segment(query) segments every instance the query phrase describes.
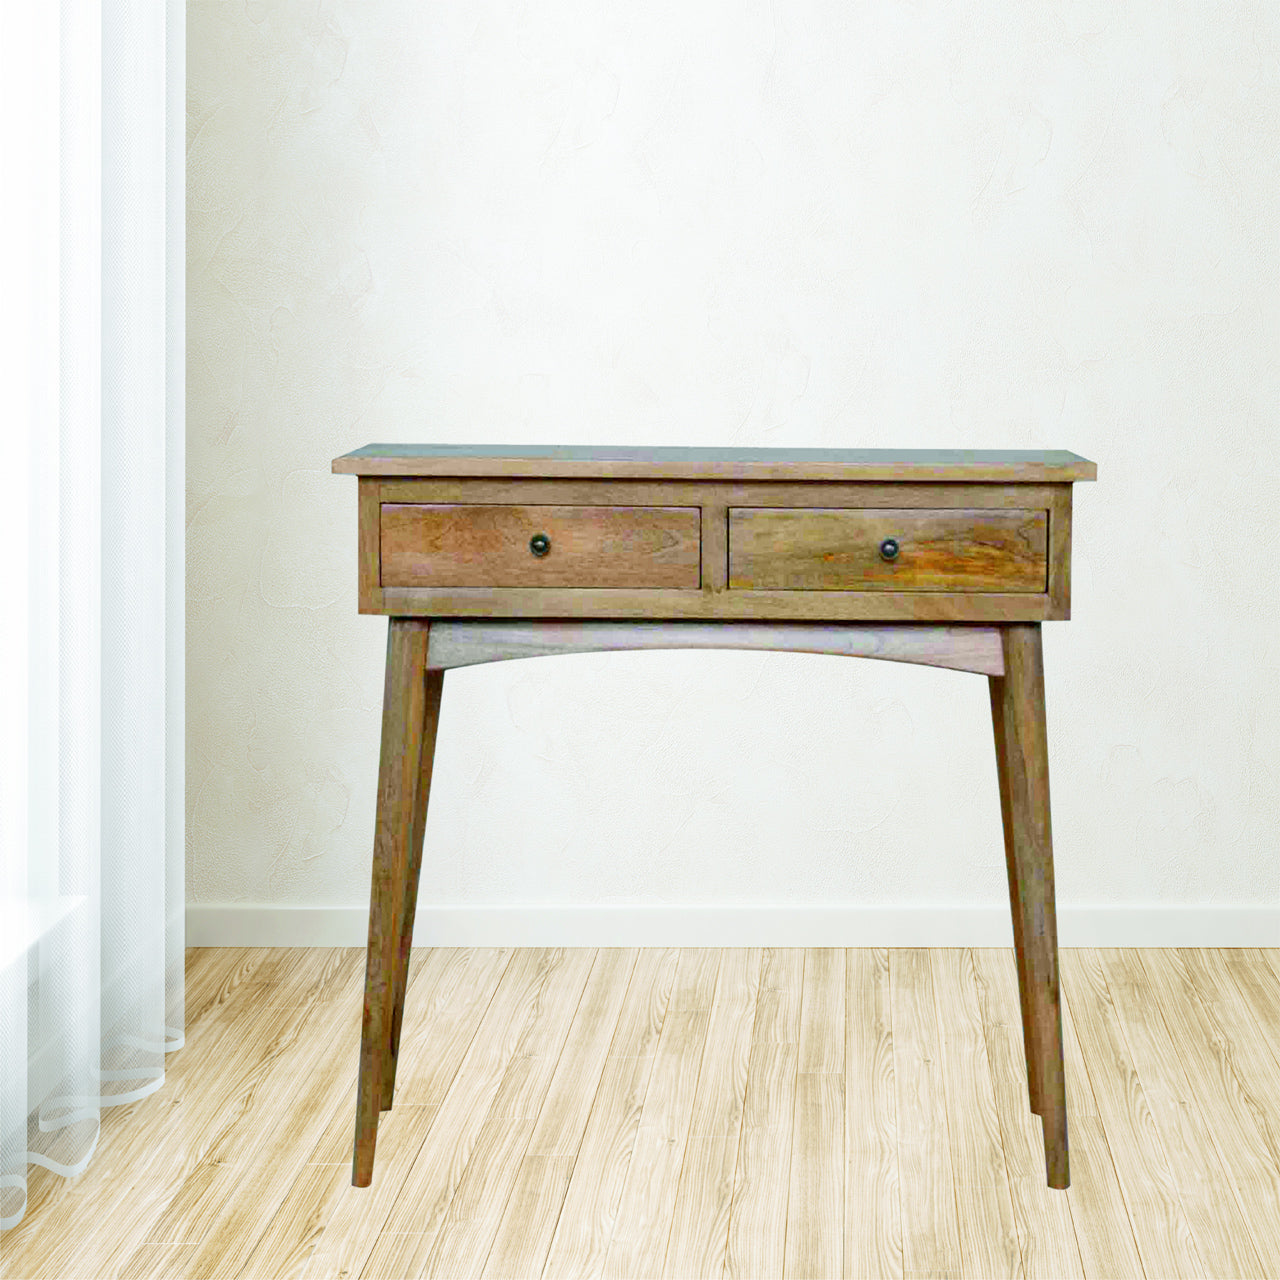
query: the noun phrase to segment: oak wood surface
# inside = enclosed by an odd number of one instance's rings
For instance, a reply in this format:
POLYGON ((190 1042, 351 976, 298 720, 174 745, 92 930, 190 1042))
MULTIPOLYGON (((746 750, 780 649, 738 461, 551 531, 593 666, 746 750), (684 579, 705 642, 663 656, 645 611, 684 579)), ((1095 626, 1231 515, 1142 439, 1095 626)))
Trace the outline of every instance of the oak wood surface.
POLYGON ((785 1275, 803 1280, 817 1280, 843 1274, 844 1164, 846 979, 844 951, 836 948, 808 948, 805 957, 797 1063, 795 1111, 786 1236, 785 1275))
POLYGON ((679 956, 675 949, 644 949, 633 969, 603 1070, 600 1075, 544 1265, 543 1276, 569 1275, 597 1277, 602 1275, 626 1183, 661 1032, 666 1017, 679 956))
POLYGON ((397 504, 383 502, 380 514, 381 580, 382 587, 481 586, 648 588, 697 590, 699 583, 701 517, 697 507, 654 506, 397 504), (530 550, 531 539, 540 534, 549 539, 549 550, 539 557, 530 550))
POLYGON ((1112 1148, 1088 1076, 1087 1066, 1069 1012, 1063 1011, 1064 1079, 1073 1104, 1072 1121, 1074 1178, 1068 1192, 1083 1267, 1088 1276, 1144 1276, 1136 1233, 1141 1228, 1130 1215, 1117 1177, 1112 1148))
MULTIPOLYGON (((359 1276, 389 1217, 403 1182, 432 1130, 432 1126, 512 958, 512 949, 430 949, 415 952, 422 962, 411 967, 410 989, 420 992, 408 1033, 401 1041, 401 1099, 380 1124, 381 1147, 378 1178, 370 1188, 352 1188, 346 1175, 331 1215, 309 1257, 292 1273, 294 1277, 359 1276), (423 1101, 416 1104, 406 1100, 411 1095, 423 1101)), ((342 1160, 338 1168, 347 1175, 350 1144, 349 1108, 343 1107, 310 1155, 312 1162, 342 1160)))
MULTIPOLYGON (((1199 1255, 1211 1276, 1263 1275, 1263 1264, 1251 1237, 1246 1210, 1241 1205, 1235 1183, 1235 1161, 1221 1158, 1212 1120, 1213 1110, 1194 1101, 1200 1091, 1191 1086, 1170 1028, 1178 1025, 1175 1017, 1163 1015, 1137 951, 1102 949, 1089 953, 1065 952, 1064 982, 1074 998, 1075 976, 1080 966, 1094 961, 1108 991, 1124 1036, 1123 1050, 1141 1084, 1199 1255)), ((1280 983, 1264 979, 1258 992, 1261 1002, 1251 1005, 1247 1016, 1255 1023, 1267 1000, 1280 999, 1280 983)), ((1242 953, 1234 950, 1223 954, 1232 958, 1242 953)))
MULTIPOLYGON (((1077 1240, 1077 1227, 1098 1234, 1099 1224, 1081 1214, 1071 1189, 1063 1196, 1045 1189, 1041 1120, 1027 1106, 1027 1072, 1020 1019, 1016 969, 1007 950, 973 949, 972 972, 981 1017, 1013 1217, 1025 1280, 1079 1280, 1085 1273, 1077 1240)), ((951 1010, 940 1005, 940 1016, 946 1022, 951 1010)), ((1101 1230, 1109 1230, 1111 1223, 1102 1223, 1101 1230)))
POLYGON ((804 963, 803 950, 768 948, 764 953, 749 1059, 728 1232, 724 1276, 739 1279, 783 1274, 788 1217, 804 963))
POLYGON ((396 984, 396 964, 401 945, 401 922, 406 905, 417 891, 410 884, 420 853, 413 852, 426 701, 426 656, 429 624, 417 619, 394 618, 389 621, 383 704, 381 751, 373 859, 367 960, 352 1178, 355 1186, 367 1186, 372 1178, 378 1120, 391 1071, 391 1040, 396 984))
POLYGON ((958 1277, 961 1268, 960 1241, 955 1193, 956 1179, 946 1129, 935 1122, 938 1115, 946 1115, 946 1096, 939 1051, 940 1038, 930 953, 923 949, 894 949, 890 973, 894 1044, 900 1196, 914 1206, 915 1212, 903 1221, 903 1277, 919 1280, 924 1277, 958 1277))
MULTIPOLYGON (((382 1110, 388 1110, 393 1103, 410 953, 415 919, 429 798, 443 690, 443 671, 427 669, 424 674, 425 686, 420 739, 418 747, 418 774, 413 803, 413 815, 407 866, 393 959, 394 967, 391 980, 391 1013, 388 1054, 383 1073, 382 1110)), ((427 645, 429 653, 430 635, 428 630, 427 645)))
POLYGON ((956 1200, 959 1249, 963 1269, 976 1269, 989 1276, 1017 1276, 1022 1269, 1020 1244, 1014 1224, 1005 1154, 995 1107, 994 1094, 972 952, 966 949, 942 949, 930 952, 934 994, 938 1015, 939 1057, 956 1200))
POLYGON ((1137 1073, 1105 979, 1095 956, 1065 957, 1065 963, 1075 965, 1070 1004, 1070 1019, 1087 1065, 1089 1086, 1097 1113, 1107 1133, 1120 1140, 1109 1144, 1117 1182, 1131 1221, 1143 1220, 1146 1227, 1133 1233, 1143 1267, 1148 1275, 1175 1277, 1208 1276, 1196 1246, 1142 1082, 1137 1073))
POLYGON ((672 1220, 663 1273, 670 1280, 694 1280, 699 1277, 719 1277, 724 1273, 730 1210, 763 954, 760 948, 707 951, 717 959, 717 981, 672 1220))
POLYGON ((505 1208, 519 1180, 520 1170, 545 1106, 547 1095, 590 978, 597 973, 593 998, 601 992, 600 972, 608 980, 617 970, 603 967, 597 972, 598 952, 575 948, 565 953, 565 962, 550 973, 539 999, 538 1015, 526 1027, 517 1052, 511 1060, 478 1135, 473 1154, 453 1194, 422 1267, 424 1274, 439 1276, 454 1275, 469 1280, 476 1275, 476 1262, 492 1245, 505 1208))
POLYGON ((1226 987, 1201 988, 1213 970, 1188 963, 1193 950, 1169 949, 1140 956, 1148 990, 1156 993, 1193 1098, 1205 1098, 1213 1119, 1212 1141, 1228 1168, 1227 1187, 1234 1193, 1249 1227, 1251 1241, 1266 1273, 1280 1275, 1280 1233, 1261 1225, 1280 1222, 1280 1119, 1275 1102, 1280 1095, 1280 1077, 1274 1055, 1260 1042, 1255 1006, 1226 987))
POLYGON ((1000 803, 1019 994, 1029 1107, 1034 1114, 1040 1115, 1042 1110, 1039 1089, 1039 1072, 1035 1068, 1037 1049, 1029 992, 1023 926, 1022 900, 1019 889, 1019 865, 1015 849, 1015 830, 1009 782, 1008 752, 1005 725, 1005 687, 1002 672, 989 680, 989 694, 992 713, 998 788, 1000 803))
POLYGON ((1067 481, 1096 479, 1096 464, 1066 450, 763 449, 759 448, 532 445, 460 445, 434 444, 369 444, 333 460, 334 473, 402 475, 641 476, 667 478, 907 479, 998 480, 1008 482, 1053 480, 1067 481))
POLYGON ((1015 624, 1003 628, 1005 675, 999 680, 1001 732, 998 736, 998 759, 1007 792, 1012 855, 1010 884, 1015 916, 1020 917, 1020 947, 1029 1039, 1028 1071, 1035 1074, 1031 1095, 1043 1122, 1047 1178, 1051 1187, 1065 1189, 1069 1184, 1066 1098, 1064 1078, 1049 789, 1048 757, 1041 630, 1037 624, 1015 624))
POLYGON ((557 479, 529 477, 475 476, 467 477, 363 477, 361 484, 377 488, 381 504, 628 506, 645 507, 719 507, 725 514, 731 508, 777 507, 786 508, 911 508, 1048 509, 1057 498, 1070 499, 1074 486, 1065 482, 1010 483, 903 479, 876 481, 749 480, 557 479))
POLYGON ((903 1275, 902 1208, 899 1184, 897 1107, 888 949, 859 948, 846 950, 845 1065, 844 1274, 874 1280, 903 1275))
MULTIPOLYGON (((27 1218, 0 1239, 5 1274, 23 1278, 89 1276, 396 1277, 430 1273, 421 1175, 444 1161, 461 1165, 456 1187, 498 1187, 484 1213, 462 1218, 476 1253, 455 1263, 465 1274, 549 1279, 600 1272, 612 1242, 606 1218, 577 1219, 565 1189, 606 1183, 616 1196, 640 1152, 634 1140, 667 1019, 668 1071, 654 1098, 655 1116, 685 1095, 679 1081, 697 1072, 676 1197, 653 1231, 666 1239, 662 1275, 727 1275, 728 1244, 749 1251, 752 1226, 777 1247, 774 1213, 783 1217, 782 1265, 755 1275, 788 1276, 789 1230, 813 1210, 793 1202, 813 1143, 795 1064, 832 1065, 828 1018, 840 1019, 828 954, 781 952, 737 951, 668 951, 557 953, 415 949, 396 1106, 381 1122, 378 1178, 368 1190, 349 1186, 350 1088, 356 1073, 362 952, 190 950, 192 1011, 186 1048, 171 1056, 165 1086, 148 1100, 104 1112, 99 1150, 87 1173, 72 1181, 35 1169, 27 1218), (771 1173, 783 1203, 729 1224, 723 1184, 693 1185, 724 1176, 719 1146, 750 1109, 752 1125, 786 1123, 792 1135, 771 1173), (559 1056, 513 1181, 511 1145, 476 1139, 524 1123, 538 1072, 513 1051, 496 1081, 487 1067, 505 1024, 515 1020, 531 1059, 559 1056), (204 1211, 162 1218, 164 1206, 217 1190, 204 1211), (525 1205, 539 1206, 532 1251, 518 1249, 525 1205), (457 1095, 446 1110, 403 1102, 406 1091, 437 1098, 457 1095), (790 1071, 794 1119, 772 1112, 790 1071), (477 1091, 465 1058, 479 1035, 471 1062, 490 1083, 477 1091), (566 1244, 548 1266, 545 1242, 558 1231, 566 1244), (707 1016, 701 1044, 678 1029, 707 1016), (824 995, 806 1004, 805 976, 816 977, 824 995), (590 973, 573 1012, 570 995, 589 963, 590 973), (203 1157, 240 1152, 220 1167, 203 1157)), ((1007 1252, 1008 1230, 999 1213, 973 1211, 1002 1187, 1009 1194, 1022 1276, 1138 1277, 1156 1272, 1159 1250, 1190 1240, 1208 1278, 1276 1276, 1275 1166, 1266 1135, 1280 1125, 1274 1029, 1266 1020, 1280 1003, 1280 951, 1064 951, 1065 1054, 1074 1121, 1074 1179, 1065 1196, 1045 1189, 1039 1121, 1026 1110, 1015 967, 1010 949, 843 952, 843 1133, 868 1135, 886 1170, 876 1179, 846 1151, 841 1230, 849 1241, 850 1205, 865 1205, 839 1274, 855 1278, 908 1271, 892 1246, 895 1213, 913 1241, 948 1200, 957 1214, 955 1275, 989 1278, 1007 1252), (910 1079, 924 1059, 944 1098, 901 1133, 883 1099, 884 1082, 910 1079), (1146 1153, 1160 1148, 1170 1177, 1144 1187, 1146 1153), (918 1160, 924 1122, 937 1126, 936 1164, 918 1160), (993 1187, 979 1188, 960 1171, 989 1161, 993 1187), (998 1124, 1000 1161, 990 1141, 991 1108, 998 1124)), ((608 1195, 573 1202, 590 1210, 608 1205, 608 1195)), ((673 1157, 654 1148, 655 1176, 673 1157)))
MULTIPOLYGON (((415 616, 869 619, 980 621, 1035 620, 1069 617, 1071 482, 986 483, 966 481, 776 481, 565 479, 474 475, 467 477, 360 478, 359 611, 415 616), (728 526, 730 509, 780 508, 787 518, 798 518, 801 509, 857 508, 868 520, 875 509, 942 512, 971 508, 986 514, 1020 510, 1048 512, 1048 581, 1037 590, 898 590, 888 581, 869 591, 807 590, 792 583, 780 590, 729 589, 728 526), (449 555, 423 556, 413 551, 414 534, 388 548, 393 565, 382 566, 382 513, 408 507, 541 509, 562 508, 679 508, 701 522, 681 535, 671 552, 694 557, 693 542, 701 540, 701 584, 675 586, 555 586, 551 561, 566 562, 555 550, 541 562, 527 552, 529 531, 506 547, 508 586, 392 586, 398 573, 437 575, 450 567, 449 555)), ((479 574, 490 554, 464 557, 453 573, 479 574)), ((616 564, 636 564, 625 546, 613 546, 606 557, 616 564)), ((478 512, 469 518, 484 521, 499 517, 478 512)))
POLYGON ((1072 497, 1072 487, 1068 485, 1054 486, 1049 505, 1048 556, 1048 574, 1049 592, 1053 605, 1049 616, 1056 620, 1067 620, 1070 616, 1072 497))
POLYGON ((382 598, 380 575, 381 482, 378 478, 361 477, 358 483, 358 612, 369 613, 381 612, 382 598))
POLYGON ((383 587, 379 613, 433 618, 578 619, 646 619, 899 622, 964 623, 996 624, 1015 621, 1034 622, 1055 617, 1050 595, 1025 592, 908 592, 886 591, 727 590, 717 595, 697 590, 616 588, 456 587, 423 588, 383 587))
POLYGON ((998 509, 822 508, 733 508, 729 510, 729 590, 764 590, 1008 592, 1047 592, 1048 512, 1016 508, 998 509), (886 560, 879 549, 886 540, 894 540, 899 548, 894 559, 886 560))
POLYGON ((509 1188, 484 1264, 484 1276, 491 1280, 515 1280, 541 1274, 552 1241, 587 1122, 638 954, 636 950, 600 949, 531 1134, 525 1156, 509 1188))
POLYGON ((448 620, 432 623, 427 660, 429 669, 447 669, 489 662, 571 653, 647 649, 732 649, 799 652, 875 658, 995 675, 1003 674, 1003 647, 998 628, 978 625, 935 626, 907 624, 721 623, 635 621, 631 622, 562 620, 526 621, 448 620))

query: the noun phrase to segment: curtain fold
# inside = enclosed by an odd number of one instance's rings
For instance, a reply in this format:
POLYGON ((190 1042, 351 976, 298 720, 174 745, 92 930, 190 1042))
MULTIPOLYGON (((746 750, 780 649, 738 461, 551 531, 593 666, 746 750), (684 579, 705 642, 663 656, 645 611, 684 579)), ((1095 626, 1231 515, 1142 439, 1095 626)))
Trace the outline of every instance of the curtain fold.
POLYGON ((169 0, 64 0, 60 8, 0 0, 5 282, 0 303, 15 334, 3 374, 18 409, 4 427, 17 500, 6 519, 22 536, 0 537, 5 573, 7 667, 26 690, 3 709, 0 769, 7 773, 0 851, 0 1229, 15 1226, 26 1210, 30 1166, 71 1177, 87 1168, 97 1146, 102 1108, 142 1099, 163 1085, 166 1055, 183 1044, 183 698, 183 23, 180 4, 169 0))

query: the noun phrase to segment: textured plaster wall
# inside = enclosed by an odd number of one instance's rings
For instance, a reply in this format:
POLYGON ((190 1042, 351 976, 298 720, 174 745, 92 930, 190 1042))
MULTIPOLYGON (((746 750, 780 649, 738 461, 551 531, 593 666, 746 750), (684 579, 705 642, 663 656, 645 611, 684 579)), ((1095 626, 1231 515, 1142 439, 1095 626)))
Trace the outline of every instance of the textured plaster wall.
MULTIPOLYGON (((1100 483, 1077 486, 1073 622, 1045 625, 1059 904, 1280 902, 1277 496, 1280 491, 1280 10, 1268 3, 968 3, 502 0, 193 0, 189 8, 188 895, 194 903, 358 904, 367 902, 385 623, 355 613, 355 481, 328 473, 332 456, 372 440, 809 446, 1066 447, 1098 460, 1100 483)), ((557 658, 449 673, 427 839, 435 900, 447 903, 1004 903, 1006 898, 986 684, 980 677, 827 657, 686 652, 557 658)))

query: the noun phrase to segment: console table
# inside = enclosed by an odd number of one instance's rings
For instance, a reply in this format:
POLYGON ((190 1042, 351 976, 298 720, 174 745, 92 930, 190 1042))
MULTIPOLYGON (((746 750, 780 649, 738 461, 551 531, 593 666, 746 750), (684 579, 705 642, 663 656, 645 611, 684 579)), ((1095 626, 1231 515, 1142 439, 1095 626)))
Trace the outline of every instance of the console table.
POLYGON ((1065 1189, 1069 1181, 1040 623, 1069 618, 1072 483, 1096 478, 1095 464, 1070 452, 414 445, 370 445, 333 460, 333 471, 358 475, 358 609, 389 618, 368 947, 352 1183, 371 1183, 379 1113, 391 1108, 444 670, 453 667, 536 655, 618 649, 704 647, 834 653, 934 665, 988 676, 1031 1110, 1042 1118, 1048 1186, 1065 1189))

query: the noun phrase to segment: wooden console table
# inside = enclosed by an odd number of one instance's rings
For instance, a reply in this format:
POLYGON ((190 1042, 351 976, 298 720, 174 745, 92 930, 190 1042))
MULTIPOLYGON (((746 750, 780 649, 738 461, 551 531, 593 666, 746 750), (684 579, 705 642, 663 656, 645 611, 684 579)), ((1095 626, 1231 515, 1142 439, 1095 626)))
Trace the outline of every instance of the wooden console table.
POLYGON ((443 675, 451 667, 543 654, 637 648, 743 648, 850 654, 985 673, 989 680, 1031 1110, 1042 1117, 1048 1186, 1065 1189, 1069 1180, 1040 623, 1069 617, 1072 483, 1097 477, 1094 463, 1066 451, 952 451, 416 445, 371 445, 334 460, 333 471, 359 476, 359 611, 390 616, 352 1183, 371 1183, 379 1115, 392 1101, 443 675))

